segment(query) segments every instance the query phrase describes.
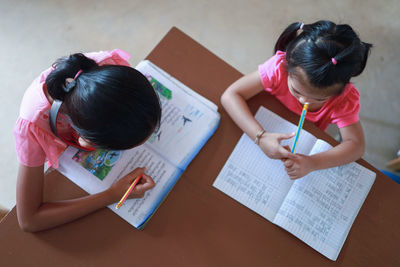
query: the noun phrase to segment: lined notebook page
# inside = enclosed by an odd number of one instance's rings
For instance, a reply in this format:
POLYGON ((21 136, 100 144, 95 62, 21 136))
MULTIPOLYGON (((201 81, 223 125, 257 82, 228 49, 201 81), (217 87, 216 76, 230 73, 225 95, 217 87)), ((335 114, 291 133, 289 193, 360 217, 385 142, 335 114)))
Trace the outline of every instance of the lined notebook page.
MULTIPOLYGON (((269 220, 273 221, 275 216, 291 186, 293 181, 289 179, 280 160, 275 160, 268 158, 256 144, 244 133, 213 184, 213 186, 252 210, 269 220)), ((262 107, 260 107, 255 116, 267 132, 282 133, 296 132, 297 126, 286 121, 274 113, 262 107)), ((302 131, 300 142, 297 147, 297 151, 308 154, 317 139, 306 131, 302 131)), ((287 144, 291 146, 292 141, 287 142, 287 144)))
MULTIPOLYGON (((354 162, 346 165, 324 170, 313 172, 306 176, 295 181, 282 204, 274 221, 275 223, 296 236, 322 254, 332 260, 336 260, 355 218, 359 211, 375 179, 377 174, 354 162)), ((332 147, 322 140, 318 140, 310 154, 314 154, 327 150, 332 147)))

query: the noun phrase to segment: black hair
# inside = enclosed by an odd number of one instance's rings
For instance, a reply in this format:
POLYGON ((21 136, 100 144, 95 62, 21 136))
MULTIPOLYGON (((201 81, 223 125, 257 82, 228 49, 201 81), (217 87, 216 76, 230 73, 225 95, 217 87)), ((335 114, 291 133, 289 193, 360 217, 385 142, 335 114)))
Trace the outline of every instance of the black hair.
POLYGON ((289 73, 295 74, 295 68, 299 67, 304 70, 311 85, 322 89, 337 84, 341 84, 344 86, 349 82, 351 77, 358 76, 364 70, 372 44, 362 42, 358 36, 350 26, 346 24, 336 24, 330 21, 322 20, 311 24, 303 25, 301 34, 298 34, 298 30, 300 30, 302 23, 298 22, 290 24, 279 37, 276 43, 274 50, 275 54, 278 50, 286 52, 287 69, 289 73), (334 64, 335 59, 337 63, 334 64))
POLYGON ((119 65, 109 65, 99 66, 95 61, 88 58, 81 53, 77 53, 65 58, 58 59, 53 65, 54 70, 47 77, 46 84, 49 95, 54 99, 63 101, 62 110, 71 120, 74 128, 79 135, 101 148, 118 150, 131 148, 141 143, 155 130, 159 127, 161 116, 161 105, 157 94, 145 76, 133 68, 119 65), (81 69, 82 71, 75 80, 66 85, 66 78, 73 78, 81 69))

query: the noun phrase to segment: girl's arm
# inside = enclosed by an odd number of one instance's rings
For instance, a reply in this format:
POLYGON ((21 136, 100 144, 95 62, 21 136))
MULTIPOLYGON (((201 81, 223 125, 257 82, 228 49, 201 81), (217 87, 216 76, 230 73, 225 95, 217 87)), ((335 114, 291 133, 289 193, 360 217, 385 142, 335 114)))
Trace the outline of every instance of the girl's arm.
MULTIPOLYGON (((106 206, 119 201, 130 185, 137 176, 146 170, 143 168, 138 168, 117 182, 104 192, 75 199, 53 202, 43 202, 44 166, 36 167, 28 167, 21 164, 18 171, 17 190, 17 214, 19 225, 24 231, 33 232, 42 230, 57 226, 74 220, 106 206)), ((150 176, 143 175, 140 183, 133 190, 130 197, 142 197, 145 191, 155 186, 150 176)))
POLYGON ((330 168, 346 164, 357 160, 364 154, 365 146, 364 136, 361 124, 359 121, 355 124, 345 127, 339 129, 342 137, 342 142, 338 145, 327 151, 309 156, 295 153, 294 158, 286 160, 284 163, 286 171, 291 179, 296 179, 302 177, 312 171, 322 169, 330 168))
MULTIPOLYGON (((260 92, 265 91, 257 70, 254 72, 246 75, 241 78, 228 87, 221 97, 221 103, 236 124, 253 140, 255 139, 257 134, 264 129, 262 127, 257 121, 252 114, 245 100, 247 100, 260 92)), ((294 133, 288 134, 264 133, 259 141, 259 144, 264 153, 271 158, 288 158, 291 156, 289 151, 279 144, 282 139, 288 139, 293 137, 294 133)))

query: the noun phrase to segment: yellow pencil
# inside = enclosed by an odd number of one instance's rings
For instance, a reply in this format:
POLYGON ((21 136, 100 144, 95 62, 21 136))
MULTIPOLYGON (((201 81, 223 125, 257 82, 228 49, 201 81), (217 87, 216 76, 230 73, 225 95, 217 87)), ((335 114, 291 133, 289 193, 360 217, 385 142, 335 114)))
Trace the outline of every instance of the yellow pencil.
POLYGON ((301 130, 304 122, 308 107, 309 103, 307 102, 306 102, 303 107, 302 113, 299 122, 298 127, 295 138, 294 143, 292 148, 291 153, 295 153, 295 151, 298 141, 300 133, 301 130))
POLYGON ((140 174, 133 182, 128 189, 119 202, 116 206, 116 209, 119 209, 128 196, 139 181, 141 179, 143 174, 140 174))

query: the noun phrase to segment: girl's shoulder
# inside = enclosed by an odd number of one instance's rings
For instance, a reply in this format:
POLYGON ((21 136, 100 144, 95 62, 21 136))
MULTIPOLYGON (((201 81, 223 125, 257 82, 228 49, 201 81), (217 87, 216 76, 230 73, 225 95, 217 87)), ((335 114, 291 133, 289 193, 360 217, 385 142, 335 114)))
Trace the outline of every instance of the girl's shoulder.
POLYGON ((14 127, 13 132, 15 141, 17 158, 20 163, 26 166, 34 167, 43 165, 47 159, 50 166, 57 168, 58 166, 58 158, 67 146, 54 135, 33 122, 27 120, 19 117, 14 127))
POLYGON ((30 85, 25 92, 21 102, 19 113, 19 117, 20 117, 31 122, 35 122, 42 115, 50 110, 50 104, 44 92, 43 86, 47 76, 51 71, 51 67, 40 74, 30 85))
POLYGON ((131 66, 128 62, 129 58, 130 58, 130 54, 120 49, 113 49, 115 50, 108 51, 104 51, 94 52, 84 53, 85 56, 94 60, 100 65, 116 65, 131 66))
POLYGON ((360 101, 360 95, 358 91, 352 83, 348 83, 345 87, 344 91, 329 103, 329 106, 332 112, 332 116, 335 117, 344 117, 355 114, 357 117, 361 106, 360 101))
POLYGON ((58 157, 67 146, 55 136, 50 129, 49 120, 49 115, 51 106, 44 92, 43 86, 46 78, 51 69, 42 72, 40 76, 35 79, 25 92, 20 108, 20 114, 14 126, 13 133, 15 141, 18 161, 23 165, 33 167, 43 165, 47 158, 50 166, 58 167, 58 157))
POLYGON ((355 87, 353 83, 349 82, 345 87, 342 93, 336 98, 337 104, 343 108, 344 105, 354 105, 359 103, 360 99, 360 94, 356 87, 355 87))
POLYGON ((273 56, 268 59, 263 63, 259 66, 263 66, 265 68, 272 68, 277 69, 285 66, 286 60, 286 52, 280 51, 278 50, 273 56))
POLYGON ((278 50, 273 57, 275 57, 281 59, 286 60, 286 52, 278 50))
POLYGON ((272 88, 279 87, 283 81, 285 85, 287 82, 286 59, 286 53, 281 51, 277 51, 276 54, 263 63, 258 66, 258 70, 262 84, 263 84, 264 88, 272 88))
POLYGON ((361 107, 360 100, 360 95, 358 91, 352 83, 348 83, 343 92, 330 103, 331 109, 330 117, 331 119, 330 123, 336 124, 340 128, 348 126, 353 124, 359 121, 359 112, 361 107))

